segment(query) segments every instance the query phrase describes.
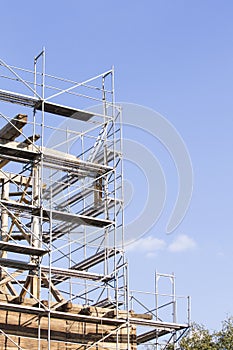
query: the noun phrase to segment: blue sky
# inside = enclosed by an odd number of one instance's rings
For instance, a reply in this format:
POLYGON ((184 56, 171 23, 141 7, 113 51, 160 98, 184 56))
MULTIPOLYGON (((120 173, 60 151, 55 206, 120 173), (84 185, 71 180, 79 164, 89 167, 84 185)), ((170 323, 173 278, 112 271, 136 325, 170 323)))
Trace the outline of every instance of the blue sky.
POLYGON ((168 178, 168 201, 161 219, 128 253, 132 287, 140 289, 145 286, 153 288, 153 276, 155 268, 161 272, 175 272, 177 277, 177 289, 180 294, 190 294, 192 298, 192 319, 211 328, 217 328, 227 315, 233 315, 232 296, 233 292, 232 269, 233 237, 232 233, 233 215, 233 164, 231 155, 233 147, 233 24, 232 20, 233 4, 231 0, 190 0, 111 1, 68 1, 52 2, 42 0, 38 3, 8 1, 1 7, 1 58, 16 66, 32 67, 33 57, 41 50, 42 46, 46 46, 46 66, 49 73, 79 80, 85 79, 108 69, 114 64, 116 72, 116 100, 139 104, 159 112, 173 125, 182 137, 190 154, 194 173, 194 186, 192 200, 188 211, 181 225, 170 235, 166 235, 165 228, 177 188, 177 181, 174 168, 164 150, 157 144, 154 151, 159 159, 168 178))

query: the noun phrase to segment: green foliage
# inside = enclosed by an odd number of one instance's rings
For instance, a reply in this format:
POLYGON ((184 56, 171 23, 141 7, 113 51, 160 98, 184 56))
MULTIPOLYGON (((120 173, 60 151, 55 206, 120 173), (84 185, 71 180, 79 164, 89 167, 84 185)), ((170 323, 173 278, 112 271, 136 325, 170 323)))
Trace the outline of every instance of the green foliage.
POLYGON ((233 319, 232 317, 225 320, 222 325, 222 329, 218 332, 211 332, 204 327, 197 324, 193 324, 190 329, 190 331, 180 342, 180 349, 183 350, 233 350, 233 319))
POLYGON ((231 317, 229 318, 223 322, 222 330, 215 335, 217 339, 218 349, 219 350, 226 350, 233 349, 233 318, 231 317))
POLYGON ((169 344, 166 346, 166 350, 174 350, 175 348, 173 344, 169 344))
MULTIPOLYGON (((178 347, 173 347, 175 345, 169 344, 164 348, 162 349, 171 350, 177 349, 182 350, 233 350, 233 317, 229 317, 222 323, 222 327, 220 331, 211 332, 203 326, 193 323, 188 332, 180 341, 178 347)), ((152 350, 156 348, 152 344, 150 347, 146 347, 147 350, 152 350)))
POLYGON ((181 340, 180 344, 180 348, 183 350, 218 350, 218 348, 215 341, 215 337, 211 334, 209 330, 206 329, 202 326, 197 324, 193 324, 187 336, 186 336, 181 340))

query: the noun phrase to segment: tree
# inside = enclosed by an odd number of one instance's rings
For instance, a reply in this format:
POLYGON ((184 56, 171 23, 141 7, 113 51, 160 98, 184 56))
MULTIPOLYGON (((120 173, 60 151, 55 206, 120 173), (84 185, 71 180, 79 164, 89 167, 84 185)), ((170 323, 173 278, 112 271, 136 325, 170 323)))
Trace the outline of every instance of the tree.
POLYGON ((183 350, 233 350, 233 318, 231 317, 223 321, 221 330, 217 332, 211 332, 204 327, 197 324, 193 324, 190 329, 190 331, 180 342, 180 349, 183 350))
MULTIPOLYGON (((167 346, 161 348, 168 350, 173 350, 178 348, 180 350, 233 350, 233 317, 230 317, 223 321, 221 330, 217 331, 211 332, 203 326, 195 323, 192 324, 189 330, 183 338, 179 341, 179 345, 175 347, 173 344, 167 344, 167 346)), ((146 347, 147 350, 152 350, 156 348, 152 345, 150 347, 146 347)))
POLYGON ((211 334, 209 330, 205 329, 204 326, 199 325, 194 323, 191 327, 188 334, 184 337, 182 339, 180 342, 180 349, 185 350, 219 350, 215 341, 215 337, 211 334))
POLYGON ((226 350, 233 349, 233 317, 231 317, 229 318, 223 322, 221 331, 215 334, 216 338, 217 338, 218 350, 226 350))

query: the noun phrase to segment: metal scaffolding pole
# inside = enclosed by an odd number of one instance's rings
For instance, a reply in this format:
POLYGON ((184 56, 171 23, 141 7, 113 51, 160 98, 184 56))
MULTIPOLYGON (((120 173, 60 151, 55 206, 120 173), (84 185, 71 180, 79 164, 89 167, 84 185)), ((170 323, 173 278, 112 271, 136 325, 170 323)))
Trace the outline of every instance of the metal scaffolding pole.
MULTIPOLYGON (((0 88, 0 105, 8 103, 9 115, 0 114, 0 208, 1 212, 0 263, 1 270, 0 283, 0 347, 6 350, 10 349, 9 341, 21 349, 41 350, 76 349, 98 349, 133 350, 152 339, 159 338, 188 327, 185 323, 177 323, 176 312, 176 300, 173 298, 173 323, 159 320, 157 305, 153 312, 148 308, 139 313, 129 309, 128 267, 124 247, 123 177, 122 154, 122 110, 115 102, 114 68, 82 82, 56 77, 45 72, 45 48, 34 59, 34 70, 13 67, 0 59, 0 76, 8 90, 0 88), (16 117, 10 116, 13 103, 20 113, 16 117), (92 101, 101 103, 100 110, 90 109, 92 101)), ((172 296, 175 296, 175 284, 173 284, 172 296)))

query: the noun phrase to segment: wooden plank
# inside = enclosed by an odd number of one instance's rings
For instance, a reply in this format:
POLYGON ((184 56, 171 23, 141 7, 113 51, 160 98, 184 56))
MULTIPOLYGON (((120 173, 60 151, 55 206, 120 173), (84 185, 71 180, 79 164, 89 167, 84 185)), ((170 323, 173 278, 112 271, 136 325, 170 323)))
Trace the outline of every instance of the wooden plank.
POLYGON ((54 276, 53 275, 53 279, 55 275, 60 276, 79 278, 84 279, 98 281, 108 280, 111 277, 108 275, 106 275, 94 273, 90 272, 73 270, 74 269, 56 268, 54 267, 50 268, 46 266, 41 266, 41 271, 45 273, 49 273, 50 271, 54 276))
POLYGON ((5 161, 9 162, 10 160, 23 163, 27 163, 29 160, 33 160, 39 157, 40 153, 37 149, 37 153, 35 147, 32 151, 32 147, 28 146, 24 144, 23 143, 21 147, 19 147, 20 143, 14 141, 10 141, 6 143, 3 139, 0 139, 0 155, 3 160, 0 164, 0 168, 2 168, 4 164, 5 166, 5 161))
POLYGON ((34 108, 37 110, 43 110, 48 113, 57 115, 67 117, 84 121, 88 121, 89 119, 93 117, 93 113, 57 104, 45 101, 41 99, 38 99, 34 97, 0 89, 0 100, 4 101, 22 105, 34 108))
MULTIPOLYGON (((26 232, 25 231, 22 225, 18 219, 16 215, 15 215, 10 212, 8 212, 8 213, 12 220, 12 224, 13 223, 11 226, 13 230, 13 224, 16 226, 21 233, 25 240, 30 244, 31 240, 31 235, 30 235, 26 232)), ((9 233, 11 234, 10 230, 9 233)))
POLYGON ((68 117, 74 119, 83 121, 87 121, 93 117, 93 113, 86 111, 69 107, 45 101, 39 101, 39 102, 35 104, 35 109, 42 111, 43 108, 45 112, 56 115, 68 117))
MULTIPOLYGON (((107 248, 103 250, 76 264, 71 267, 71 269, 81 271, 86 270, 104 261, 105 257, 108 257, 108 259, 119 253, 119 251, 114 249, 107 249, 107 248)), ((64 276, 58 276, 54 275, 56 276, 52 276, 52 278, 54 285, 56 285, 67 280, 70 277, 64 276)))
POLYGON ((160 337, 170 333, 171 331, 171 329, 165 329, 161 330, 153 329, 154 330, 150 331, 144 333, 137 336, 137 345, 139 345, 160 337))
MULTIPOLYGON (((114 319, 103 317, 96 316, 92 315, 90 316, 79 314, 50 310, 51 311, 45 309, 33 306, 29 306, 24 304, 19 305, 11 303, 4 303, 0 302, 0 310, 32 315, 40 315, 40 317, 47 318, 49 314, 51 318, 57 320, 64 320, 71 321, 84 322, 92 324, 115 326, 123 325, 128 321, 125 319, 114 319)), ((35 304, 35 299, 34 302, 35 304)))
MULTIPOLYGON (((74 330, 68 331, 59 329, 59 327, 56 327, 56 331, 52 329, 50 335, 50 339, 54 341, 54 340, 62 342, 66 342, 67 340, 71 343, 78 344, 85 344, 94 342, 99 341, 104 337, 100 332, 96 333, 94 329, 86 334, 82 328, 78 332, 74 330)), ((25 327, 21 325, 7 325, 3 323, 0 323, 0 328, 6 332, 7 334, 11 334, 16 336, 32 338, 36 339, 38 335, 38 331, 37 327, 25 327)), ((109 343, 110 350, 114 344, 117 340, 116 335, 107 335, 105 342, 109 343)), ((118 337, 118 343, 125 343, 126 345, 128 338, 125 330, 124 334, 120 334, 118 337)), ((42 329, 40 334, 42 339, 48 339, 48 332, 46 329, 42 329)), ((104 331, 108 334, 110 330, 101 328, 104 331)))
POLYGON ((64 298, 59 291, 53 284, 51 281, 49 282, 48 278, 45 273, 42 273, 42 282, 44 283, 45 287, 50 288, 52 294, 57 302, 64 302, 65 300, 64 298))
MULTIPOLYGON (((50 210, 43 210, 43 219, 48 222, 51 214, 53 220, 66 222, 71 223, 75 223, 79 225, 86 225, 98 227, 105 227, 114 223, 110 220, 103 219, 85 215, 81 215, 77 214, 53 210, 49 211, 50 210)), ((37 216, 40 216, 40 208, 31 205, 27 205, 14 201, 0 200, 0 204, 2 204, 2 207, 7 209, 21 212, 26 213, 37 216)))
MULTIPOLYGON (((86 225, 98 227, 105 227, 112 224, 113 222, 110 220, 103 219, 97 218, 91 216, 85 215, 81 215, 63 212, 52 210, 51 212, 53 220, 64 221, 71 223, 77 223, 81 225, 86 225)), ((47 214, 48 215, 49 214, 45 211, 47 214)))
MULTIPOLYGON (((67 347, 74 350, 81 346, 93 346, 98 343, 98 349, 112 348, 118 339, 119 350, 127 349, 128 332, 126 323, 127 317, 127 312, 123 313, 119 313, 119 319, 113 319, 100 316, 96 318, 96 315, 101 315, 108 309, 94 308, 89 308, 86 313, 77 305, 77 310, 78 314, 67 312, 51 312, 50 330, 51 350, 56 350, 67 347), (55 345, 56 340, 61 345, 55 345), (118 335, 115 334, 118 329, 118 335)), ((34 307, 28 307, 20 305, 14 305, 1 311, 0 318, 0 328, 9 335, 15 337, 14 339, 20 339, 20 345, 27 344, 26 347, 32 349, 36 344, 38 335, 37 331, 38 327, 38 318, 35 313, 34 307), (33 311, 28 314, 29 308, 33 311), (15 310, 19 310, 17 313, 15 310)), ((169 324, 164 322, 150 323, 153 329, 149 331, 136 336, 136 328, 130 325, 129 334, 130 350, 136 350, 136 344, 142 344, 151 340, 157 337, 161 337, 175 330, 181 329, 185 325, 169 324)), ((40 316, 41 344, 48 336, 47 320, 48 314, 43 312, 40 316)), ((130 324, 132 320, 130 317, 130 324)))
POLYGON ((12 295, 15 297, 18 297, 18 293, 14 287, 13 286, 11 282, 8 282, 6 285, 7 288, 11 294, 12 295))
MULTIPOLYGON (((11 214, 11 218, 12 220, 11 225, 8 232, 7 239, 4 241, 9 241, 10 238, 13 231, 14 226, 16 225, 17 227, 20 226, 20 231, 27 241, 28 241, 28 236, 26 232, 25 232, 23 228, 21 228, 21 224, 19 224, 18 215, 15 215, 13 218, 11 214)), ((32 181, 32 176, 31 178, 32 172, 31 174, 28 178, 28 181, 26 183, 22 193, 21 194, 20 202, 22 202, 24 200, 27 193, 27 190, 29 186, 32 181)))
POLYGON ((141 314, 137 313, 133 312, 135 311, 131 311, 131 317, 136 318, 147 320, 152 320, 153 318, 152 314, 146 313, 142 313, 144 314, 140 313, 141 314))
MULTIPOLYGON (((22 134, 22 130, 23 128, 27 123, 27 115, 21 114, 19 114, 16 116, 5 125, 0 131, 0 138, 6 142, 12 141, 22 134)), ((4 166, 10 162, 8 161, 10 160, 4 159, 0 161, 0 169, 4 166)))
MULTIPOLYGON (((0 180, 5 180, 18 185, 27 185, 29 177, 12 173, 6 172, 2 170, 0 172, 0 180)), ((32 182, 30 179, 29 187, 32 187, 32 182)))
POLYGON ((37 248, 30 246, 25 246, 25 245, 8 242, 0 241, 0 250, 2 250, 15 253, 22 254, 30 255, 41 256, 49 252, 41 248, 37 248))
POLYGON ((19 296, 19 300, 23 300, 21 299, 25 298, 26 295, 28 291, 28 289, 31 283, 32 277, 29 275, 28 275, 24 284, 22 288, 19 296))
POLYGON ((16 277, 23 273, 23 270, 16 270, 15 272, 10 274, 11 275, 8 275, 0 281, 0 286, 1 286, 11 281, 16 277))
MULTIPOLYGON (((111 348, 111 344, 116 344, 116 328, 121 327, 118 334, 119 349, 126 349, 124 344, 127 344, 127 312, 120 311, 116 320, 116 314, 108 309, 95 307, 83 308, 79 305, 72 305, 72 312, 65 312, 50 310, 51 321, 50 325, 51 329, 51 344, 55 341, 59 341, 62 348, 65 348, 62 342, 72 344, 86 345, 91 345, 98 341, 98 349, 107 348, 111 348), (105 338, 108 333, 110 335, 105 338)), ((24 337, 28 338, 28 343, 27 348, 32 349, 33 344, 33 338, 36 342, 38 334, 37 332, 38 326, 38 315, 40 315, 41 341, 47 337, 48 333, 47 323, 49 313, 32 305, 33 300, 25 299, 26 302, 22 305, 0 302, 0 329, 2 329, 8 334, 19 338, 22 346, 24 337)), ((138 324, 135 318, 129 317, 130 327, 130 349, 136 349, 136 344, 142 344, 155 338, 163 336, 170 333, 175 330, 179 330, 187 328, 188 324, 180 324, 163 322, 152 320, 145 320, 142 315, 138 324), (136 329, 133 325, 137 324, 143 326, 150 326, 151 330, 136 336, 136 329)), ((59 347, 52 348, 51 349, 59 349, 59 347)), ((0 299, 4 298, 3 294, 0 299)), ((77 347, 72 348, 77 350, 77 347)))
POLYGON ((4 258, 0 258, 0 266, 1 266, 18 269, 26 270, 30 270, 37 269, 38 266, 37 265, 32 263, 28 263, 24 261, 10 259, 4 258))
POLYGON ((35 144, 28 145, 25 142, 7 141, 0 137, 0 158, 20 162, 26 162, 39 158, 42 153, 43 155, 44 166, 51 168, 57 167, 61 170, 62 169, 67 172, 70 171, 74 175, 79 176, 83 176, 96 177, 96 175, 103 175, 114 170, 113 167, 107 166, 101 164, 97 164, 85 161, 79 159, 73 155, 58 151, 53 149, 37 147, 35 144))
POLYGON ((12 119, 1 129, 0 130, 0 138, 1 138, 6 141, 12 141, 16 138, 21 135, 23 127, 27 124, 27 115, 22 114, 18 114, 12 119))

